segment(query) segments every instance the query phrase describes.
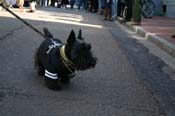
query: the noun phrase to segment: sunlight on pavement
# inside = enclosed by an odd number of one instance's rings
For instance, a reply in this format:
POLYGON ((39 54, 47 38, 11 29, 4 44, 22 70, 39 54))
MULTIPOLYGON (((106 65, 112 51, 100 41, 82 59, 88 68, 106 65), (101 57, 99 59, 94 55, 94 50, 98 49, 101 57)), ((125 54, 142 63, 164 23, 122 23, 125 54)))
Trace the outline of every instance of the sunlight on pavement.
MULTIPOLYGON (((55 12, 45 11, 37 10, 37 12, 35 13, 31 13, 23 12, 25 13, 20 13, 16 11, 15 12, 17 15, 24 19, 31 20, 39 21, 52 22, 67 24, 75 25, 79 26, 83 26, 95 28, 103 28, 103 26, 102 25, 90 24, 89 24, 85 22, 82 21, 84 21, 84 17, 81 15, 66 13, 55 12)), ((9 13, 4 11, 0 13, 0 17, 7 17, 16 18, 10 14, 9 13)))

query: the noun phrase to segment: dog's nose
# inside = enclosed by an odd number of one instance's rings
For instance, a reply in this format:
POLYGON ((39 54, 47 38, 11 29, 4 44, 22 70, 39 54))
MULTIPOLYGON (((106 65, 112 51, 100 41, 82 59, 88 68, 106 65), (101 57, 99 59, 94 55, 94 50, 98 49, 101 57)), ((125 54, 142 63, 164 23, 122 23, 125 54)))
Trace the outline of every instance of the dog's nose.
POLYGON ((93 58, 95 59, 91 62, 92 67, 94 68, 97 62, 97 58, 93 58))
POLYGON ((91 45, 89 43, 87 46, 88 50, 92 49, 91 48, 91 45))

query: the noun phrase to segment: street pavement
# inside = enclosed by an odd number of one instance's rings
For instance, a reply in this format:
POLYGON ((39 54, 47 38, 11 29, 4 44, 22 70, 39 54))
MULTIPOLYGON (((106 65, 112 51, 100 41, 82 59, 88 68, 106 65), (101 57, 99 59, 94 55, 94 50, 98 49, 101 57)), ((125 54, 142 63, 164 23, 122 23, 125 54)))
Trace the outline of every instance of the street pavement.
POLYGON ((128 32, 117 23, 113 22, 104 22, 102 17, 96 14, 88 13, 81 11, 67 9, 47 8, 40 8, 34 13, 21 13, 15 9, 11 9, 16 13, 27 21, 41 31, 43 27, 47 27, 52 32, 54 36, 60 39, 65 43, 69 34, 73 28, 76 33, 81 28, 83 36, 87 42, 91 43, 94 55, 98 57, 98 65, 93 69, 78 73, 75 78, 72 79, 70 85, 63 85, 63 91, 52 91, 46 88, 42 77, 38 77, 34 68, 34 55, 35 51, 43 39, 42 37, 5 11, 0 11, 0 65, 0 116, 71 116, 151 116, 174 116, 175 100, 175 82, 169 72, 172 69, 167 65, 161 59, 150 53, 148 49, 131 36, 128 32))

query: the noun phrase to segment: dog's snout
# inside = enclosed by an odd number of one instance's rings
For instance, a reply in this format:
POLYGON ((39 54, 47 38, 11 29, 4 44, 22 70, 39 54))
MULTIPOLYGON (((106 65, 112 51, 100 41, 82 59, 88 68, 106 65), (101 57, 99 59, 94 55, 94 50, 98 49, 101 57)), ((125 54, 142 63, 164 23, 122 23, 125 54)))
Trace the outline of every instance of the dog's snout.
POLYGON ((92 67, 94 68, 97 62, 97 58, 94 58, 91 63, 92 67))
POLYGON ((88 50, 92 49, 91 48, 91 45, 89 43, 87 46, 88 50))

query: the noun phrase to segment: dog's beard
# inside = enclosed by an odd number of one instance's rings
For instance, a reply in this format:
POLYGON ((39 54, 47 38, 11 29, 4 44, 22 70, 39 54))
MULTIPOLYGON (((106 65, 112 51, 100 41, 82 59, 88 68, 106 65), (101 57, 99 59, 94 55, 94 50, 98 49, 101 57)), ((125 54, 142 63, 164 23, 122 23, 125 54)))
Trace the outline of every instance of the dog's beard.
POLYGON ((89 56, 85 57, 86 56, 82 57, 84 56, 80 56, 74 60, 75 66, 76 64, 76 69, 78 70, 82 70, 82 71, 87 69, 94 68, 96 64, 97 60, 98 59, 92 56, 90 58, 89 56))

